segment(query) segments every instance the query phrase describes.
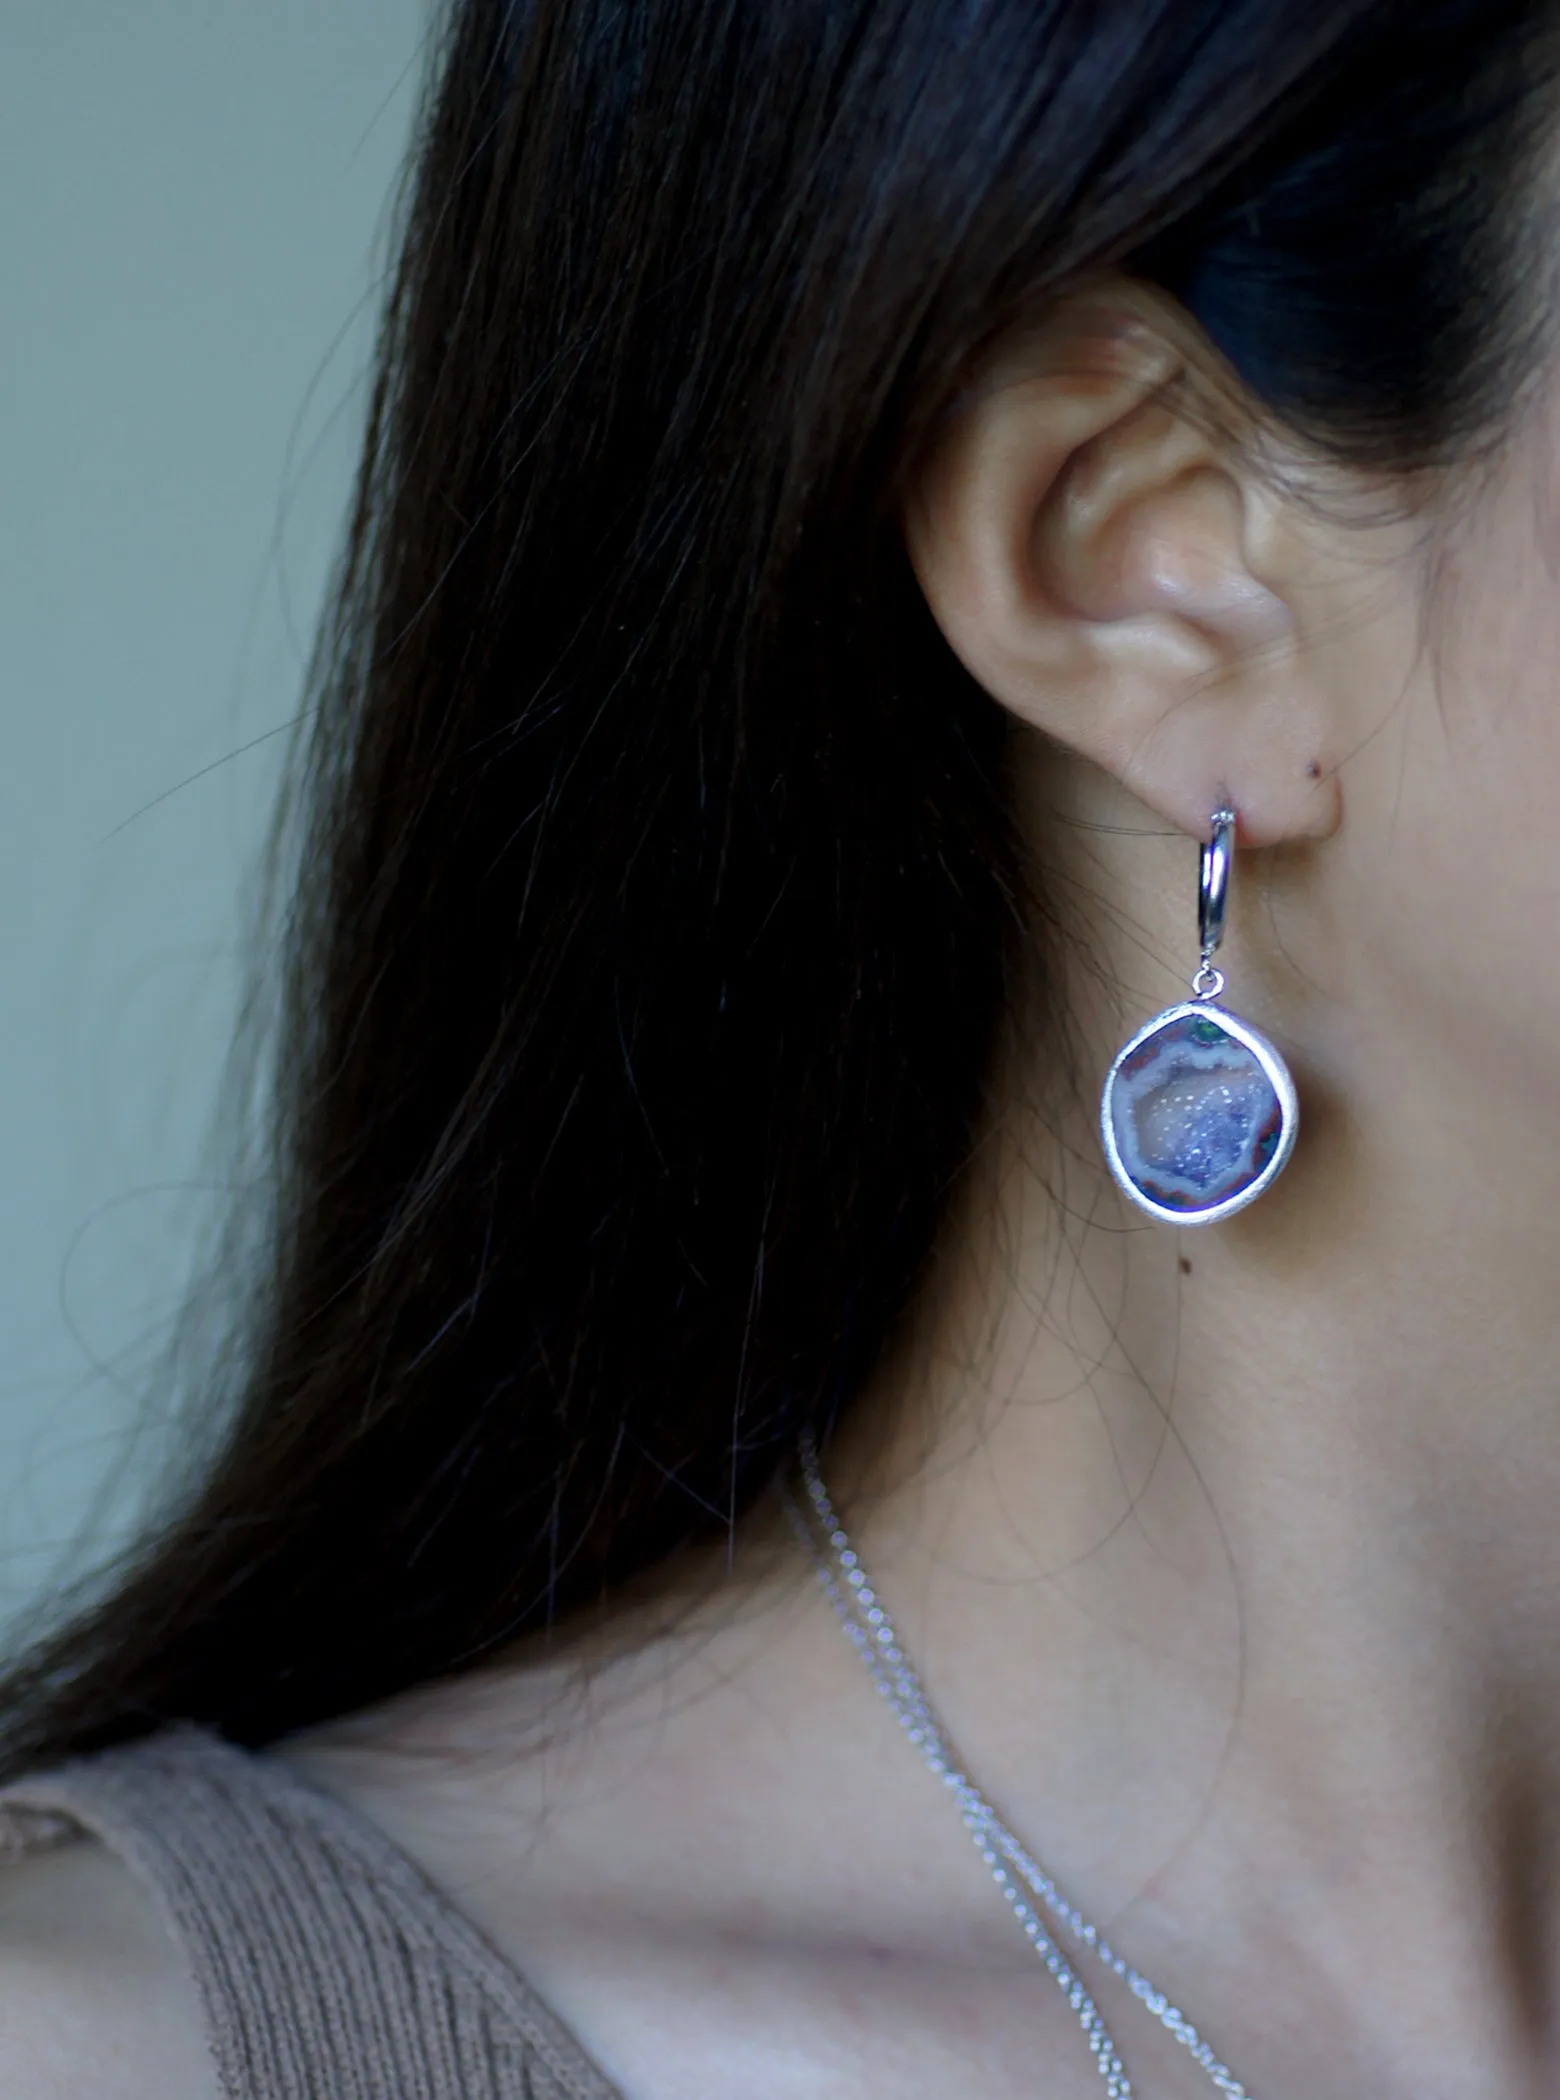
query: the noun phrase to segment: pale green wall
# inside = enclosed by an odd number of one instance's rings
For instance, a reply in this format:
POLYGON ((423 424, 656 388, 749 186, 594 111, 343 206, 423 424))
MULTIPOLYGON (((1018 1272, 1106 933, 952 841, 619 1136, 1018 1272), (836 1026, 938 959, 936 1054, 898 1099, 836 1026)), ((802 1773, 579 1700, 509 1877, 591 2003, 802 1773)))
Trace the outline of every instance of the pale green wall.
POLYGON ((301 661, 350 472, 379 227, 407 130, 428 0, 6 0, 0 11, 0 966, 0 1615, 56 1576, 57 1556, 124 1448, 144 1362, 188 1262, 196 1209, 187 1193, 230 1025, 238 896, 274 784, 275 739, 241 753, 296 708, 301 661))

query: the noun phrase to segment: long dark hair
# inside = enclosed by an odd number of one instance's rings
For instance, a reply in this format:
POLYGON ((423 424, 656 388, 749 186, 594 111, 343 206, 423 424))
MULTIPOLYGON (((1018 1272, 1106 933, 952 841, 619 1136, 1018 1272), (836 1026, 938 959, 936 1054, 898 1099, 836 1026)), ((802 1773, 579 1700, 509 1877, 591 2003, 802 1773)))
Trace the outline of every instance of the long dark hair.
POLYGON ((188 1717, 252 1744, 473 1663, 734 1520, 772 1475, 798 1429, 847 1405, 910 1305, 976 1132, 1002 1013, 1045 958, 1009 812, 1005 720, 944 649, 908 574, 895 522, 901 470, 992 336, 1096 269, 1132 270, 1181 296, 1269 407, 1345 457, 1410 468, 1443 459, 1497 425, 1524 355, 1517 252, 1538 129, 1530 59, 1551 10, 1505 0, 489 0, 449 7, 408 194, 360 486, 293 790, 300 816, 269 1159, 268 1245, 208 1388, 222 1431, 198 1478, 107 1595, 24 1658, 6 1685, 1 1765, 67 1754, 188 1717))

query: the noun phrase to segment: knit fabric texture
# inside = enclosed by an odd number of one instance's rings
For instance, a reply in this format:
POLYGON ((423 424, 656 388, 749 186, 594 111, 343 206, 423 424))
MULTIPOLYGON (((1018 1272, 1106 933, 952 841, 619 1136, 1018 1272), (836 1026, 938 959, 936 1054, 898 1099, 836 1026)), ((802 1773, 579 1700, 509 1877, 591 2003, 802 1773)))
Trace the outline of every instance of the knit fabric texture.
POLYGON ((383 1833, 349 1808, 273 1765, 195 1728, 182 1728, 15 1783, 0 1793, 0 1860, 88 1832, 119 1855, 154 1901, 195 1977, 223 2100, 566 2100, 622 2100, 559 2019, 458 1910, 383 1833))

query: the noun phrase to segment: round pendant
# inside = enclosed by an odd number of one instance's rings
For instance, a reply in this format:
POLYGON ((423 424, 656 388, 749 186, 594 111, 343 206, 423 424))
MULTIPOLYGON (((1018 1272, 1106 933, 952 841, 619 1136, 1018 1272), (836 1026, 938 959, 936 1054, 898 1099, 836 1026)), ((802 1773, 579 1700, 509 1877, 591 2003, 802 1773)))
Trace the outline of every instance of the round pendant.
POLYGON ((1155 1218, 1182 1225, 1209 1223, 1230 1216, 1264 1192, 1287 1164, 1299 1128, 1299 1107, 1293 1080, 1280 1053, 1259 1031, 1208 1001, 1196 1000, 1172 1007, 1145 1024, 1120 1051, 1106 1079, 1101 1108, 1102 1141, 1111 1170, 1125 1193, 1155 1218))

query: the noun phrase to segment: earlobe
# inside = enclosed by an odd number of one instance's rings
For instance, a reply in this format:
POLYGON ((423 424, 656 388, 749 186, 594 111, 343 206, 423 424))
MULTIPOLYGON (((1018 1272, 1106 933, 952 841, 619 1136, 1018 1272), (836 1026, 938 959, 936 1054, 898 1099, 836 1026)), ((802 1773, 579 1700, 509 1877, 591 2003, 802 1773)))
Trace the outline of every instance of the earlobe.
POLYGON ((1336 725, 1311 674, 1287 584, 1283 500, 1229 455, 1211 429, 1177 412, 1164 390, 1184 367, 1184 352, 1163 336, 1102 311, 1096 299, 1031 343, 970 398, 923 466, 905 516, 908 551, 935 617, 969 671, 1018 717, 1112 773, 1146 804, 1197 836, 1225 798, 1238 804, 1246 844, 1328 835, 1337 822, 1336 725))

